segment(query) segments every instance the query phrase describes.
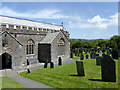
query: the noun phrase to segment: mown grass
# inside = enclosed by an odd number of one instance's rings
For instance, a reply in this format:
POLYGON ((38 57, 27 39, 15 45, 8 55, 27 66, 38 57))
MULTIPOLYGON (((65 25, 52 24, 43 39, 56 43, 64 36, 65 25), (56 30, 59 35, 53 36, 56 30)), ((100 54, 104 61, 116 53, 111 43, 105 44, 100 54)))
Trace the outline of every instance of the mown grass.
POLYGON ((2 85, 0 88, 27 88, 18 83, 14 81, 8 77, 0 77, 0 80, 3 80, 0 82, 2 82, 1 86, 2 85))
POLYGON ((43 68, 31 71, 30 75, 25 72, 21 73, 20 75, 25 77, 42 83, 50 86, 56 88, 118 88, 118 60, 114 60, 116 61, 116 76, 117 82, 110 82, 98 81, 101 80, 101 68, 100 66, 96 66, 96 60, 94 59, 85 59, 87 60, 82 60, 84 64, 85 73, 85 77, 83 76, 77 76, 76 64, 75 62, 73 63, 65 64, 61 66, 55 66, 55 68, 53 69, 47 68, 43 68), (91 81, 94 80, 96 81, 91 81))

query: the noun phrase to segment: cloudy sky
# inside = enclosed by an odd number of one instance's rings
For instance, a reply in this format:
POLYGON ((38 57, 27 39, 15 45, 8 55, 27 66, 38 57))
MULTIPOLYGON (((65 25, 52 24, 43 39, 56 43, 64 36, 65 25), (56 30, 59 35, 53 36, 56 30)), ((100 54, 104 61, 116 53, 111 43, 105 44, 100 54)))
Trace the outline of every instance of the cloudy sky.
POLYGON ((2 8, 0 8, 0 12, 2 9, 2 13, 0 13, 1 15, 15 17, 26 19, 28 19, 36 21, 50 23, 54 24, 61 25, 62 21, 64 23, 64 27, 70 32, 70 38, 83 39, 100 39, 98 38, 108 39, 112 36, 114 35, 118 35, 118 3, 116 2, 48 2, 45 3, 41 2, 3 2, 2 4, 2 8))

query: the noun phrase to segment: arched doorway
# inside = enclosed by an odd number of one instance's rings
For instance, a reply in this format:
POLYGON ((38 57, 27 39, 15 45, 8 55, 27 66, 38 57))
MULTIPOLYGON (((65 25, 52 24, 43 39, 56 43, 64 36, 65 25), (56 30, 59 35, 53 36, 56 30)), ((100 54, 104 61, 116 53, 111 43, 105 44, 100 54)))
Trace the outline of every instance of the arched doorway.
POLYGON ((12 56, 11 55, 7 53, 3 53, 2 56, 2 69, 12 69, 12 56))

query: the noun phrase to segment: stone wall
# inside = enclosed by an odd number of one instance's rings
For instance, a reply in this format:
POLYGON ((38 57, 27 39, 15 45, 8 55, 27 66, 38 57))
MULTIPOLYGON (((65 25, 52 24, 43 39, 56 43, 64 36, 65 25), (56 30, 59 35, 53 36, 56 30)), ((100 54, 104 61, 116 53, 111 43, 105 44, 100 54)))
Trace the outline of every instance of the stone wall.
POLYGON ((70 43, 67 38, 62 34, 64 33, 60 33, 51 44, 51 61, 53 62, 57 62, 58 64, 58 57, 61 57, 63 59, 61 60, 65 60, 69 58, 70 58, 70 43), (58 41, 62 38, 63 38, 65 42, 65 55, 62 55, 58 56, 58 46, 57 48, 58 41))

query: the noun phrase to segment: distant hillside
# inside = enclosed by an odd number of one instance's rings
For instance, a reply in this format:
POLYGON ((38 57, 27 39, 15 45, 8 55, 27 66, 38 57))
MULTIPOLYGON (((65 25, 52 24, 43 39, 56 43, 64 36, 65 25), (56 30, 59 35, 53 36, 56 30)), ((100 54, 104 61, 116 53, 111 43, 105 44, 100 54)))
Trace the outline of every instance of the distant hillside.
POLYGON ((83 42, 84 43, 88 42, 92 42, 100 40, 104 40, 102 39, 95 39, 91 40, 83 39, 70 39, 70 43, 79 42, 83 42))

